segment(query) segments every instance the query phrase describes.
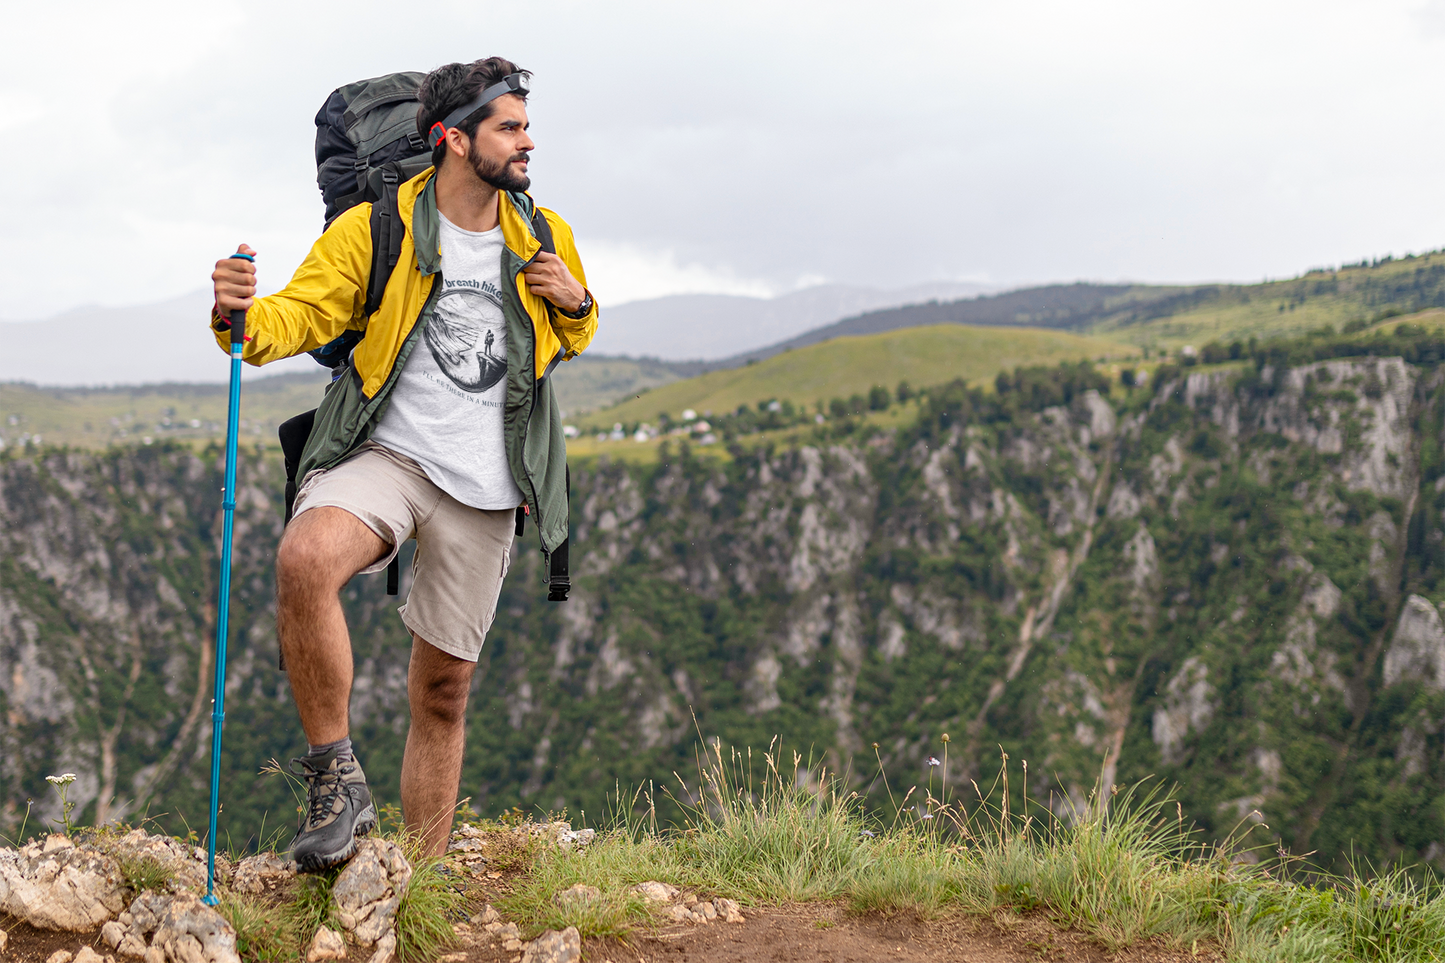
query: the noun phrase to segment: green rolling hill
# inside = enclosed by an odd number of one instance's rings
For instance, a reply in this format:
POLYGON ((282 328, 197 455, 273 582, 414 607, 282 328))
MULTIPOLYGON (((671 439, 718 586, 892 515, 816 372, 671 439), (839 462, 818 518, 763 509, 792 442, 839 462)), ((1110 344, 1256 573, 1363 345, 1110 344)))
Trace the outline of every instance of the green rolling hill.
MULTIPOLYGON (((1445 251, 1310 271, 1297 278, 1253 284, 1149 285, 1058 284, 948 302, 933 302, 860 314, 760 351, 719 362, 668 362, 587 354, 559 368, 554 378, 561 406, 577 424, 592 427, 652 421, 663 411, 675 417, 686 408, 720 413, 773 398, 808 405, 907 381, 919 388, 960 378, 981 384, 1000 370, 1067 360, 1175 355, 1185 346, 1237 340, 1286 338, 1329 327, 1345 331, 1397 316, 1445 306, 1445 251)), ((14 382, 0 385, 0 440, 9 445, 37 436, 49 442, 85 447, 159 440, 196 441, 217 436, 225 416, 225 386, 171 384, 99 389, 44 388, 14 382)), ((325 372, 286 375, 248 383, 243 410, 247 438, 272 445, 277 423, 319 402, 325 372)))
POLYGON ((720 364, 705 374, 639 393, 581 419, 586 425, 603 427, 655 419, 661 411, 675 417, 684 409, 721 412, 775 397, 806 405, 906 380, 919 387, 959 378, 978 383, 1015 366, 1091 358, 1122 358, 1139 354, 1178 354, 1184 347, 1236 340, 1288 338, 1314 330, 1363 327, 1387 318, 1445 306, 1445 251, 1312 271, 1296 278, 1250 285, 1212 284, 1181 286, 1072 284, 1037 287, 985 297, 907 306, 862 314, 720 364))
POLYGON ((1028 364, 1053 364, 1061 361, 1127 357, 1138 350, 1117 340, 1037 328, 934 325, 860 336, 843 337, 776 355, 744 367, 711 372, 653 389, 582 419, 583 423, 601 425, 653 420, 663 411, 675 418, 685 409, 723 413, 760 400, 785 399, 804 406, 867 391, 876 384, 892 388, 903 378, 916 385, 936 384, 959 378, 978 383, 989 381, 998 371, 1028 364))
POLYGON ((1015 325, 1052 328, 1116 337, 1136 345, 1170 349, 1211 340, 1287 337, 1327 325, 1341 326, 1355 320, 1367 320, 1391 311, 1402 314, 1445 305, 1445 251, 1312 270, 1297 278, 1252 284, 1132 285, 1069 284, 1027 288, 979 298, 912 305, 860 314, 732 360, 736 364, 837 337, 944 323, 996 326, 1015 325))

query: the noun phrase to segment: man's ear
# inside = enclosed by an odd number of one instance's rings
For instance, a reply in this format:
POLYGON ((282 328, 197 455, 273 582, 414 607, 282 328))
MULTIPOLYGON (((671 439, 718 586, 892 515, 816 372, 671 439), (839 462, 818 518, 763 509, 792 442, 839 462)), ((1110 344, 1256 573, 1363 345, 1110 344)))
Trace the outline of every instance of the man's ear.
POLYGON ((445 137, 446 153, 456 156, 460 160, 464 160, 468 157, 469 145, 469 140, 465 134, 457 128, 453 127, 448 129, 445 137))

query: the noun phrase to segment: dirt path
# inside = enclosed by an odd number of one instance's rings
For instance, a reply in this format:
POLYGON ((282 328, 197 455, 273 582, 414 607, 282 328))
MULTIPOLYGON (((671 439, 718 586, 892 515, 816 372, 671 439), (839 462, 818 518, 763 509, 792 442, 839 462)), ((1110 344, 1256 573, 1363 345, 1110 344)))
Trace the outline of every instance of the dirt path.
POLYGON ((762 961, 785 963, 1035 963, 1168 963, 1220 959, 1203 948, 1198 956, 1147 945, 1116 955, 1075 933, 1060 931, 1042 918, 1005 917, 995 920, 958 917, 922 921, 912 914, 858 917, 849 915, 842 906, 811 904, 750 912, 747 924, 676 927, 633 939, 631 946, 609 941, 589 942, 584 955, 589 960, 610 963, 735 963, 762 961))
MULTIPOLYGON (((1022 917, 1003 915, 991 920, 956 916, 924 921, 911 914, 855 917, 836 904, 806 904, 779 908, 745 910, 749 920, 743 924, 676 925, 634 935, 627 944, 616 940, 588 940, 583 948, 586 963, 920 963, 1187 963, 1206 963, 1223 959, 1214 948, 1199 947, 1199 954, 1143 943, 1115 955, 1079 934, 1057 929, 1041 916, 1022 917)), ((3 963, 44 963, 56 950, 78 951, 81 946, 91 946, 104 957, 109 951, 96 934, 42 932, 0 913, 0 925, 10 936, 3 963)), ((442 955, 443 963, 513 963, 521 956, 478 934, 469 934, 442 955)))

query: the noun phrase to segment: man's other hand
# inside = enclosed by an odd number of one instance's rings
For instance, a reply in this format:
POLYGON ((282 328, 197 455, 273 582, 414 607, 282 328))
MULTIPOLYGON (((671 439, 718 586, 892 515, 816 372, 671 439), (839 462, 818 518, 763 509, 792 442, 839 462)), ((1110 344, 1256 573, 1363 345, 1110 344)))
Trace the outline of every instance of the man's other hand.
POLYGON ((559 256, 545 252, 539 252, 523 271, 530 293, 545 298, 558 308, 569 313, 576 312, 583 302, 586 290, 571 274, 565 262, 559 256))
MULTIPOLYGON (((256 289, 256 270, 253 262, 242 257, 231 257, 217 262, 212 277, 217 311, 226 318, 232 310, 248 310, 252 305, 256 289)), ((243 242, 238 249, 238 253, 255 256, 256 252, 243 242)))

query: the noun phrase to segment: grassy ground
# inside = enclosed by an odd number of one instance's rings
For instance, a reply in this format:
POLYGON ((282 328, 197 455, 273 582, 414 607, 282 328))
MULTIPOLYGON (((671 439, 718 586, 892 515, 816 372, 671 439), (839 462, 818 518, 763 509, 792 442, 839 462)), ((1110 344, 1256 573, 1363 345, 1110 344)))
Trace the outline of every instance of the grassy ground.
POLYGON ((837 339, 777 355, 743 368, 714 372, 663 386, 589 416, 588 423, 655 421, 659 412, 667 412, 676 419, 688 407, 701 413, 734 411, 739 405, 776 398, 810 406, 816 402, 866 392, 876 384, 892 388, 903 378, 916 385, 938 384, 958 378, 976 382, 991 379, 998 371, 1022 365, 1049 365, 1068 360, 1124 357, 1136 351, 1114 340, 1082 336, 1056 330, 939 325, 837 339))
MULTIPOLYGON (((932 918, 948 914, 1040 913, 1058 926, 1086 933, 1111 951, 1151 939, 1196 952, 1219 948, 1230 961, 1401 960, 1445 959, 1445 903, 1436 887, 1422 887, 1398 873, 1375 878, 1307 878, 1299 861, 1250 849, 1247 833, 1223 850, 1197 846, 1180 809, 1157 789, 1109 787, 1085 801, 1055 801, 1053 810, 1004 784, 955 797, 942 778, 931 787, 891 787, 891 814, 873 817, 825 771, 812 771, 765 753, 753 768, 744 756, 714 748, 693 785, 678 787, 678 797, 692 800, 688 824, 664 831, 650 823, 646 794, 635 796, 610 831, 582 853, 539 852, 523 885, 499 908, 534 931, 574 924, 586 935, 618 934, 649 923, 648 909, 630 891, 631 884, 654 879, 755 905, 843 898, 857 913, 908 911, 932 918), (602 895, 591 902, 557 904, 552 895, 579 882, 597 887, 602 895)), ((1026 780, 1026 765, 1013 774, 1026 780)))
MULTIPOLYGON (((826 902, 856 916, 903 914, 925 926, 949 926, 951 920, 1030 917, 1081 935, 1111 953, 1152 945, 1185 955, 1257 963, 1445 960, 1445 898, 1436 882, 1421 883, 1400 872, 1334 877, 1312 874, 1304 860, 1252 846, 1247 828, 1219 847, 1198 844, 1181 808, 1155 785, 1097 787, 1088 799, 1034 799, 1028 792, 1028 764, 1008 764, 994 786, 951 785, 946 734, 927 785, 891 785, 880 767, 865 794, 886 804, 869 810, 848 781, 775 744, 762 753, 728 750, 715 741, 702 750, 695 772, 671 785, 620 794, 606 826, 586 848, 566 850, 550 845, 512 815, 499 822, 481 821, 489 861, 478 870, 464 867, 466 857, 425 857, 388 810, 385 835, 405 850, 415 871, 397 912, 398 958, 404 963, 439 959, 467 929, 453 926, 489 902, 528 939, 546 930, 575 926, 584 938, 628 938, 658 929, 662 912, 633 889, 640 882, 659 880, 706 898, 725 897, 752 908, 826 902), (681 825, 658 825, 655 802, 661 792, 686 813, 681 825), (560 901, 558 894, 581 883, 596 890, 560 901)), ((238 950, 246 963, 290 963, 301 958, 318 925, 334 925, 331 887, 340 870, 294 880, 281 891, 259 896, 222 892, 220 910, 237 930, 238 950)), ((134 889, 165 883, 138 865, 125 871, 134 889)))

